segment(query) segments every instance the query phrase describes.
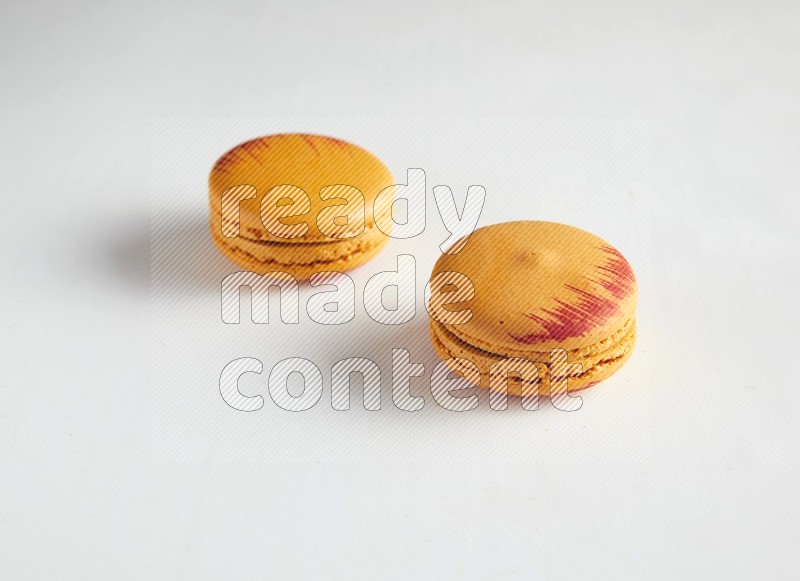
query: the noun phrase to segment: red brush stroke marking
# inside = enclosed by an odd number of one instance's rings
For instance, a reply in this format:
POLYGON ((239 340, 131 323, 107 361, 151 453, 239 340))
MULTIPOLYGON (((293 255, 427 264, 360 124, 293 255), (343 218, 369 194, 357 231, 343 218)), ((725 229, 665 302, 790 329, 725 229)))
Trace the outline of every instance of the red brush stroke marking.
POLYGON ((226 172, 238 161, 243 159, 241 152, 243 151, 260 165, 263 165, 263 161, 255 155, 254 151, 263 148, 269 148, 269 143, 260 138, 257 138, 241 144, 224 154, 216 163, 214 167, 216 171, 226 172))
POLYGON ((300 137, 316 152, 317 156, 320 156, 320 153, 313 141, 310 137, 304 135, 300 137))
POLYGON ((262 166, 262 160, 258 157, 255 154, 252 150, 258 148, 258 145, 256 141, 252 141, 242 144, 238 149, 244 152, 258 164, 262 166))
POLYGON ((217 171, 221 171, 226 172, 234 163, 236 157, 235 150, 231 150, 218 159, 215 165, 214 169, 217 171))
POLYGON ((262 149, 260 148, 269 149, 269 143, 266 139, 258 138, 246 142, 238 146, 248 151, 262 149))
POLYGON ((344 150, 348 157, 353 158, 353 149, 348 142, 336 138, 324 136, 321 138, 335 145, 339 148, 344 150))
POLYGON ((630 265, 620 252, 614 248, 609 246, 604 246, 600 249, 610 256, 604 265, 597 268, 606 276, 598 279, 589 279, 593 282, 601 286, 611 293, 614 297, 621 300, 629 296, 634 292, 636 284, 635 276, 630 265))
POLYGON ((592 292, 579 289, 571 285, 563 285, 576 296, 572 302, 567 302, 560 299, 552 298, 558 306, 553 309, 540 309, 541 314, 523 313, 524 316, 540 325, 545 331, 519 336, 508 333, 517 343, 530 344, 548 341, 562 341, 568 338, 583 336, 596 327, 604 325, 609 319, 620 314, 620 302, 634 292, 636 283, 632 268, 625 258, 614 248, 604 245, 599 249, 608 255, 605 262, 597 268, 600 277, 586 277, 590 282, 599 287, 598 292, 592 292), (606 292, 599 291, 603 288, 606 292))
POLYGON ((324 136, 322 136, 321 139, 328 141, 340 147, 344 147, 348 145, 346 142, 340 139, 332 137, 324 136))

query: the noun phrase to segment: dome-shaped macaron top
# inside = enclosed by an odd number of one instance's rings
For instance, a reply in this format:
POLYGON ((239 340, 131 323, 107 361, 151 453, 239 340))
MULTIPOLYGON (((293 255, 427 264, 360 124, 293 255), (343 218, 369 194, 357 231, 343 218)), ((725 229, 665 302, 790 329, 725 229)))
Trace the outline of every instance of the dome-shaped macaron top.
MULTIPOLYGON (((337 236, 348 237, 359 233, 347 229, 360 221, 368 227, 374 225, 373 206, 376 197, 384 189, 395 184, 388 168, 375 156, 361 147, 335 138, 308 134, 277 134, 257 138, 238 145, 223 155, 214 165, 209 178, 209 190, 212 220, 221 220, 221 201, 223 192, 232 187, 246 184, 256 187, 257 197, 239 202, 239 235, 244 238, 261 241, 286 242, 286 238, 269 231, 261 221, 262 199, 271 189, 281 186, 276 192, 288 192, 291 187, 301 188, 307 195, 311 205, 303 215, 280 217, 281 224, 293 225, 305 222, 308 226, 307 232, 300 237, 291 238, 291 243, 314 243, 332 241, 331 237, 319 229, 317 221, 321 209, 342 205, 349 218, 342 223, 338 218, 335 225, 346 224, 338 230, 337 236), (344 195, 343 189, 331 188, 326 200, 321 199, 320 191, 328 186, 353 186, 363 195, 363 203, 357 195, 351 197, 345 208, 343 198, 331 199, 337 195, 344 195)), ((390 204, 381 204, 380 212, 390 211, 390 204)))
POLYGON ((443 254, 436 263, 432 275, 448 271, 460 272, 470 279, 476 294, 469 302, 452 306, 453 310, 469 307, 473 317, 464 324, 444 324, 459 338, 481 349, 509 356, 521 356, 533 352, 547 352, 550 348, 579 349, 603 341, 627 325, 636 314, 637 284, 631 266, 618 250, 601 238, 575 227, 551 222, 517 221, 483 227, 475 231, 461 251, 454 255, 443 254))

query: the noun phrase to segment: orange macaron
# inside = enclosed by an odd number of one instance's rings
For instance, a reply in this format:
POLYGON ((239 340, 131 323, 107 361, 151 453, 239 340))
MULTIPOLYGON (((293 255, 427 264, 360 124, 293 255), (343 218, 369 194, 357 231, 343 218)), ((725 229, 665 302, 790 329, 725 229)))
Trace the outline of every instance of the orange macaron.
POLYGON ((441 283, 432 298, 430 333, 434 349, 452 369, 486 388, 506 390, 513 395, 530 394, 533 388, 541 395, 549 395, 551 383, 557 380, 571 392, 586 388, 610 376, 622 367, 632 353, 636 336, 637 283, 631 265, 617 249, 599 237, 575 227, 551 222, 517 221, 488 226, 476 230, 459 253, 441 255, 432 272, 432 288, 437 280, 441 283), (508 374, 508 361, 531 361, 536 369, 530 374, 508 374), (460 301, 443 307, 449 292, 460 301))
POLYGON ((391 172, 377 157, 359 146, 335 138, 308 134, 275 134, 251 140, 232 148, 215 163, 209 178, 210 224, 212 238, 220 250, 235 263, 248 270, 261 273, 280 271, 289 273, 299 280, 306 279, 316 272, 348 270, 369 260, 389 241, 389 234, 376 226, 375 216, 390 215, 394 181, 391 172), (388 194, 378 196, 388 188, 388 194))

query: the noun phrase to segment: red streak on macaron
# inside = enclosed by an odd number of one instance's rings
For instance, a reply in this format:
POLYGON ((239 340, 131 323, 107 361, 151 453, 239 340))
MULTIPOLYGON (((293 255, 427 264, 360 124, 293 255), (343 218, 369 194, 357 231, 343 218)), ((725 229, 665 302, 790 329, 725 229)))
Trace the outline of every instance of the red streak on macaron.
POLYGON ((333 137, 323 136, 320 138, 335 145, 346 152, 348 156, 352 158, 352 150, 349 143, 343 140, 333 137))
POLYGON ((600 249, 610 256, 604 265, 597 268, 604 274, 604 278, 594 279, 590 279, 596 284, 600 285, 612 294, 616 298, 621 300, 628 297, 634 292, 636 284, 635 276, 630 265, 620 252, 614 248, 608 246, 604 246, 600 249))
POLYGON ((604 246, 599 249, 609 255, 605 263, 597 268, 601 276, 593 278, 585 277, 591 282, 599 287, 595 293, 577 288, 571 285, 563 285, 577 297, 570 303, 554 297, 554 301, 558 306, 553 309, 541 309, 541 314, 523 313, 524 316, 540 325, 545 331, 521 336, 509 335, 520 344, 531 344, 549 341, 561 341, 570 338, 583 336, 596 327, 602 326, 610 319, 620 314, 620 301, 631 295, 635 290, 635 277, 629 263, 615 248, 604 246))
POLYGON ((221 171, 226 172, 233 165, 238 156, 235 154, 235 150, 231 150, 226 153, 216 161, 213 171, 221 171))
POLYGON ((214 171, 218 171, 227 172, 231 166, 235 165, 238 161, 243 159, 241 152, 243 151, 246 153, 260 165, 263 165, 263 161, 255 155, 254 150, 264 149, 269 148, 269 144, 261 138, 257 138, 238 145, 224 154, 223 156, 218 159, 214 166, 214 171))
POLYGON ((325 136, 321 137, 321 138, 336 145, 340 147, 344 147, 348 145, 346 142, 340 139, 332 137, 325 136))
POLYGON ((592 329, 602 325, 610 318, 619 313, 619 308, 616 300, 593 294, 570 285, 564 287, 579 296, 573 302, 569 303, 560 299, 554 299, 558 306, 554 309, 540 309, 544 315, 524 314, 527 318, 540 324, 546 330, 541 333, 533 333, 521 337, 510 335, 519 343, 528 344, 551 340, 562 341, 568 338, 583 336, 592 329))
POLYGON ((260 145, 257 141, 253 140, 245 143, 239 146, 239 150, 244 152, 255 161, 260 165, 263 163, 261 159, 254 154, 253 150, 259 149, 260 145))
POLYGON ((312 139, 308 136, 303 135, 302 138, 316 153, 319 157, 320 153, 317 148, 312 139))

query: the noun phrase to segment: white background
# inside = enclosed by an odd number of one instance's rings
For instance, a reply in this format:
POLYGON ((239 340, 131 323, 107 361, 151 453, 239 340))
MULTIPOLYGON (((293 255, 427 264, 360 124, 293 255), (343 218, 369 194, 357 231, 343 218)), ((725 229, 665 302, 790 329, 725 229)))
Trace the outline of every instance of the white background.
MULTIPOLYGON (((796 352, 800 126, 797 3, 521 3, 504 5, 449 3, 274 5, 263 3, 4 3, 0 9, 1 135, 3 215, 0 406, 0 569, 7 578, 397 578, 682 577, 793 578, 800 533, 796 352), (325 405, 288 418, 268 400, 262 412, 239 414, 220 401, 216 379, 177 382, 167 398, 151 375, 151 348, 162 327, 150 325, 150 213, 153 171, 164 160, 158 149, 173 132, 165 117, 228 118, 211 126, 172 158, 182 163, 164 197, 187 216, 176 223, 200 246, 205 174, 216 156, 241 139, 285 125, 352 138, 384 158, 399 178, 407 167, 424 167, 432 185, 449 184, 460 200, 472 182, 487 186, 487 205, 481 224, 522 217, 564 221, 598 232, 629 256, 642 284, 641 335, 635 356, 617 376, 585 393, 579 412, 444 413, 430 401, 419 415, 392 410, 335 412, 325 405), (520 118, 519 126, 545 128, 528 141, 498 117, 520 118), (585 128, 609 127, 608 136, 585 128)), ((417 330, 356 329, 339 344, 302 318, 285 349, 307 331, 326 349, 305 348, 325 374, 334 358, 406 345, 418 360, 435 361, 417 330)), ((175 265, 189 304, 202 306, 212 293, 206 279, 231 266, 199 248, 209 263, 175 265)), ((270 347, 282 338, 243 324, 227 343, 233 357, 252 355, 272 366, 270 347)), ((206 364, 226 331, 207 324, 204 337, 187 335, 183 356, 206 364)), ((413 243, 421 278, 435 259, 439 217, 429 213, 430 237, 413 243)), ((394 244, 355 276, 385 269, 404 245, 394 244)), ((257 379, 247 387, 268 395, 257 379)))

